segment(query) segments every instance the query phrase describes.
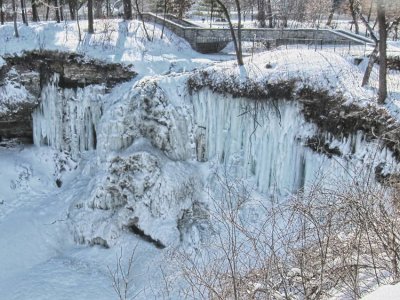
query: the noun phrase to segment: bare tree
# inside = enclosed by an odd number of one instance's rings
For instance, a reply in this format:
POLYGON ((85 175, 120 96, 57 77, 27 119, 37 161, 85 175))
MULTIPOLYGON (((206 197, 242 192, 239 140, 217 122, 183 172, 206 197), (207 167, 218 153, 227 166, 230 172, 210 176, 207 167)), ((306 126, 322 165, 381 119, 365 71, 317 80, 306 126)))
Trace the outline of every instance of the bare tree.
POLYGON ((254 208, 258 213, 259 220, 254 224, 242 217, 244 211, 249 210, 249 205, 254 202, 245 186, 241 188, 242 184, 223 177, 217 177, 220 187, 217 197, 211 196, 212 204, 208 208, 213 229, 213 236, 202 252, 197 253, 178 251, 175 258, 187 285, 182 292, 184 296, 197 299, 307 299, 314 300, 328 298, 338 293, 351 299, 358 299, 370 290, 374 284, 379 285, 384 280, 397 281, 400 277, 400 220, 397 207, 400 199, 398 178, 393 184, 388 181, 383 185, 372 183, 370 176, 375 173, 367 169, 361 169, 356 171, 357 177, 335 180, 321 177, 311 185, 284 201, 273 199, 260 203, 254 208))
POLYGON ((40 20, 39 17, 37 5, 37 0, 33 0, 31 1, 32 13, 32 21, 34 22, 38 22, 40 20))
POLYGON ((132 20, 132 9, 131 0, 123 0, 124 17, 124 20, 132 20))
POLYGON ((4 17, 3 4, 3 0, 0 0, 0 21, 1 25, 4 25, 4 17))
POLYGON ((59 1, 58 0, 54 0, 54 4, 55 14, 56 22, 59 23, 61 22, 60 11, 59 1))
POLYGON ((75 14, 78 6, 77 1, 78 0, 68 0, 68 4, 70 15, 71 20, 75 20, 76 19, 75 14))
POLYGON ((94 18, 98 19, 102 18, 103 14, 102 11, 103 1, 101 0, 96 0, 95 3, 95 7, 94 18))
POLYGON ((16 4, 16 0, 12 0, 13 17, 14 28, 15 36, 16 37, 18 38, 19 36, 17 22, 17 17, 16 4))
POLYGON ((387 38, 386 9, 385 5, 384 0, 378 0, 377 7, 377 17, 379 29, 379 86, 378 99, 378 103, 383 104, 387 97, 387 52, 386 54, 387 48, 387 38))
POLYGON ((369 18, 365 18, 360 9, 358 13, 361 20, 366 27, 371 37, 375 42, 375 46, 369 58, 369 62, 363 77, 362 86, 367 85, 374 65, 378 60, 378 53, 379 55, 379 80, 378 103, 383 104, 387 97, 387 41, 388 33, 396 26, 400 23, 400 17, 396 15, 391 21, 386 18, 386 9, 388 2, 385 0, 378 0, 376 8, 377 14, 377 21, 379 28, 379 39, 377 36, 372 26, 371 26, 369 18))
POLYGON ((268 22, 268 24, 269 28, 273 28, 273 16, 272 9, 271 0, 266 0, 266 11, 268 22))
POLYGON ((331 25, 333 18, 334 14, 338 8, 340 4, 340 0, 333 0, 332 2, 331 9, 329 13, 328 19, 326 24, 327 26, 331 26, 331 25))
POLYGON ((24 24, 28 25, 28 22, 26 10, 25 0, 22 0, 20 1, 21 5, 21 11, 22 19, 24 24))
POLYGON ((145 33, 146 39, 149 41, 151 41, 151 38, 147 30, 146 24, 144 20, 143 15, 139 6, 139 4, 138 0, 135 0, 135 5, 136 11, 140 21, 141 21, 143 29, 145 33))
POLYGON ((193 3, 193 1, 191 0, 172 0, 170 4, 172 13, 176 14, 176 15, 179 19, 183 19, 183 18, 185 14, 191 7, 193 3))
POLYGON ((241 29, 241 7, 240 2, 239 0, 235 0, 235 3, 238 16, 238 23, 236 33, 228 11, 227 6, 221 1, 223 0, 215 0, 221 8, 228 22, 231 34, 232 39, 234 44, 235 51, 238 65, 240 66, 244 65, 243 58, 242 50, 241 29))
POLYGON ((79 17, 79 1, 76 0, 75 3, 76 7, 75 10, 75 14, 78 30, 78 34, 79 42, 83 41, 82 40, 81 30, 80 26, 79 17))
POLYGON ((265 4, 265 0, 257 0, 257 9, 258 7, 257 19, 259 23, 259 26, 262 28, 266 27, 266 19, 265 4))
POLYGON ((137 297, 141 292, 141 290, 134 295, 132 295, 133 275, 133 266, 135 254, 138 245, 136 245, 129 256, 128 261, 124 261, 122 246, 120 250, 120 254, 116 258, 116 264, 114 269, 107 266, 109 273, 110 278, 112 282, 112 286, 114 290, 117 295, 119 300, 124 300, 133 299, 137 297))
POLYGON ((88 33, 90 34, 94 33, 94 29, 93 22, 94 24, 93 11, 93 0, 88 0, 88 5, 87 3, 88 11, 88 33))
POLYGON ((359 34, 359 30, 358 17, 357 11, 359 11, 358 2, 357 0, 349 0, 349 7, 353 21, 354 29, 355 27, 355 33, 358 34, 359 34))

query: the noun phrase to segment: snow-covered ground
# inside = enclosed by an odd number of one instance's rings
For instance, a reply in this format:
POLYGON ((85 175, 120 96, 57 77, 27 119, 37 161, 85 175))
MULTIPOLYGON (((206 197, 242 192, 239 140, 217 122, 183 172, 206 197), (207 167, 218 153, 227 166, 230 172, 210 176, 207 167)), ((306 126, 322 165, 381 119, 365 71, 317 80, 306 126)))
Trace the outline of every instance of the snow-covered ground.
POLYGON ((394 285, 386 285, 379 288, 375 291, 368 295, 362 298, 364 300, 394 300, 399 299, 400 295, 400 284, 396 284, 394 285))
POLYGON ((8 23, 0 28, 0 55, 14 53, 19 53, 24 50, 41 49, 64 51, 71 51, 95 58, 111 62, 134 64, 135 69, 141 74, 154 75, 177 71, 188 71, 214 61, 231 59, 225 55, 216 55, 206 56, 193 51, 188 43, 172 34, 167 29, 161 40, 161 28, 149 23, 147 29, 153 41, 148 42, 138 21, 126 22, 114 19, 112 20, 95 20, 95 34, 87 34, 87 21, 80 21, 83 41, 79 42, 78 28, 76 22, 64 22, 58 24, 54 22, 45 22, 33 23, 27 26, 21 24, 18 26, 20 35, 18 39, 14 37, 13 23, 8 23))
MULTIPOLYGON (((206 193, 200 187, 220 166, 240 169, 233 176, 246 177, 258 192, 265 192, 276 183, 284 191, 295 190, 323 166, 331 173, 339 167, 335 162, 300 146, 289 147, 293 143, 312 134, 315 128, 305 122, 295 104, 280 107, 283 116, 278 117, 272 106, 266 107, 267 117, 258 132, 253 132, 254 126, 249 115, 238 119, 248 100, 217 95, 206 89, 193 97, 189 95, 185 84, 190 71, 207 67, 215 73, 215 82, 223 76, 241 81, 270 82, 299 77, 303 83, 326 89, 333 93, 342 93, 349 102, 366 105, 376 96, 377 70, 372 75, 370 88, 359 87, 365 62, 355 67, 350 57, 343 57, 331 52, 293 49, 272 51, 246 58, 246 68, 238 68, 228 55, 202 55, 193 51, 187 43, 168 32, 160 39, 161 29, 148 24, 149 33, 155 38, 151 43, 147 41, 138 22, 96 21, 96 34, 88 35, 85 31, 86 25, 82 21, 83 41, 79 44, 76 23, 41 23, 28 26, 19 25, 20 39, 13 37, 12 23, 0 27, 0 54, 19 53, 24 50, 45 49, 76 52, 107 61, 131 64, 140 75, 130 82, 119 85, 100 99, 86 99, 85 92, 93 92, 90 86, 71 95, 75 102, 65 110, 78 111, 77 118, 68 120, 70 154, 65 153, 66 148, 57 130, 50 132, 65 125, 51 102, 59 92, 51 84, 46 87, 43 104, 46 114, 34 114, 35 140, 39 145, 40 135, 50 137, 52 147, 24 146, 0 147, 0 299, 116 299, 110 275, 117 267, 121 251, 124 268, 133 250, 132 296, 142 299, 178 298, 166 293, 163 256, 166 252, 121 228, 132 221, 153 238, 171 247, 180 240, 175 220, 196 201, 205 201, 206 193), (80 146, 84 122, 90 122, 98 132, 97 149, 89 148, 85 152, 80 146), (84 121, 85 106, 95 105, 101 106, 103 114, 84 121), (111 193, 126 197, 126 203, 117 203, 111 193), (129 210, 135 210, 135 220, 130 220, 129 210), (54 124, 47 123, 45 118, 53 118, 54 124), (132 183, 127 190, 120 185, 132 183), (198 157, 204 145, 204 157, 198 157), (58 187, 56 181, 61 179, 62 185, 58 187), (207 158, 207 163, 197 162, 207 158), (263 160, 267 153, 270 160, 263 160), (286 174, 295 167, 293 174, 286 174)), ((400 95, 400 72, 391 72, 388 79, 390 94, 388 109, 394 115, 399 115, 400 95)), ((376 145, 367 146, 356 136, 357 141, 336 141, 343 152, 350 151, 350 144, 356 144, 355 161, 361 163, 368 154, 377 153, 376 145)), ((190 245, 201 239, 201 227, 191 226, 186 240, 190 245)), ((391 153, 381 151, 377 159, 391 161, 391 153)), ((379 292, 370 299, 380 299, 383 292, 379 292)))

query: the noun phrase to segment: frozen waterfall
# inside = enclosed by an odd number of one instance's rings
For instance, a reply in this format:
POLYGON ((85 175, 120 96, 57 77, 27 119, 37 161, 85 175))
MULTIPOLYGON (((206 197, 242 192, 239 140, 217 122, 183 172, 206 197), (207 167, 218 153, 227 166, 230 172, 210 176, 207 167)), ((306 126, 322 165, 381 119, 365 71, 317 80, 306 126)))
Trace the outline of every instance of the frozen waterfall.
POLYGON ((55 73, 42 90, 40 105, 35 110, 32 115, 33 119, 33 139, 36 146, 48 145, 58 150, 69 151, 73 158, 78 157, 80 152, 87 150, 96 149, 97 139, 96 135, 98 122, 102 114, 102 104, 104 92, 104 87, 100 86, 89 86, 84 88, 68 89, 62 89, 58 87, 59 76, 55 73))

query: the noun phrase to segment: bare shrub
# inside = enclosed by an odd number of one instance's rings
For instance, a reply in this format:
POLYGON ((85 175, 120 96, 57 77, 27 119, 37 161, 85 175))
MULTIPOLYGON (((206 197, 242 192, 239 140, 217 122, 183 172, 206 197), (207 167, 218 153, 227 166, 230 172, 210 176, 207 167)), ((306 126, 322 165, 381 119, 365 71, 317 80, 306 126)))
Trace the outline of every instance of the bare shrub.
POLYGON ((349 299, 357 299, 380 284, 399 280, 400 228, 398 213, 399 195, 398 180, 392 180, 380 185, 370 178, 373 173, 369 170, 359 170, 356 177, 327 184, 322 177, 304 190, 283 201, 273 198, 266 201, 257 201, 251 197, 252 193, 247 189, 243 181, 237 182, 218 176, 219 193, 210 194, 210 219, 214 229, 212 241, 201 248, 190 251, 179 250, 174 253, 174 260, 178 265, 186 285, 182 290, 182 296, 186 298, 200 299, 323 299, 333 296, 349 299))
POLYGON ((137 244, 132 251, 127 261, 125 261, 123 254, 122 248, 120 249, 120 253, 117 255, 116 260, 115 268, 113 269, 107 266, 109 273, 110 278, 112 282, 112 286, 114 290, 117 295, 119 300, 135 299, 142 291, 137 292, 133 295, 133 268, 134 258, 137 246, 137 244))

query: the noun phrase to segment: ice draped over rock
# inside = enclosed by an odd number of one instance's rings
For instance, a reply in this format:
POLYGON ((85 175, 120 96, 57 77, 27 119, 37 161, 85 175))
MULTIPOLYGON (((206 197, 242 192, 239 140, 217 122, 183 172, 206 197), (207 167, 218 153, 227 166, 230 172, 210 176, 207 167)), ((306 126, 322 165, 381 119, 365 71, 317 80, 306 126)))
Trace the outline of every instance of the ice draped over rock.
POLYGON ((83 88, 69 89, 60 89, 58 86, 59 75, 54 74, 43 88, 40 96, 41 100, 39 106, 33 111, 33 138, 35 144, 40 146, 47 145, 62 151, 66 151, 70 153, 73 158, 77 158, 81 152, 96 149, 97 143, 96 131, 98 123, 102 114, 102 102, 104 94, 104 87, 94 85, 83 88))
POLYGON ((213 185, 213 172, 217 171, 236 179, 242 179, 256 187, 257 192, 284 196, 298 191, 314 181, 315 177, 330 176, 337 178, 344 176, 352 176, 353 168, 367 163, 373 166, 383 162, 388 172, 397 167, 390 151, 375 144, 365 141, 361 132, 355 132, 352 136, 338 140, 326 134, 324 138, 343 155, 331 158, 315 151, 305 145, 308 139, 315 136, 319 130, 316 126, 305 121, 300 103, 290 99, 256 101, 244 98, 235 98, 227 94, 218 94, 205 87, 191 95, 186 86, 187 75, 144 78, 139 82, 122 84, 106 95, 100 86, 60 90, 57 85, 56 74, 42 91, 40 106, 34 111, 33 118, 34 142, 38 145, 49 145, 57 149, 70 152, 77 159, 82 151, 93 150, 94 159, 87 161, 91 169, 97 169, 90 181, 87 194, 75 200, 71 207, 71 217, 77 242, 111 246, 123 231, 141 232, 154 241, 166 245, 182 237, 182 232, 193 232, 194 223, 185 219, 189 216, 204 220, 204 212, 198 206, 207 196, 203 185, 213 185), (192 229, 182 228, 183 224, 191 224, 192 229))
POLYGON ((294 192, 303 186, 306 179, 312 175, 314 165, 312 161, 316 159, 311 151, 302 145, 302 138, 314 130, 313 126, 304 122, 298 103, 291 101, 284 100, 274 103, 267 101, 263 103, 257 103, 251 100, 240 98, 235 99, 228 95, 218 95, 207 89, 205 89, 192 96, 194 112, 194 121, 196 128, 196 135, 197 155, 202 160, 215 160, 220 162, 229 173, 237 178, 253 178, 259 191, 266 193, 273 189, 294 192))

